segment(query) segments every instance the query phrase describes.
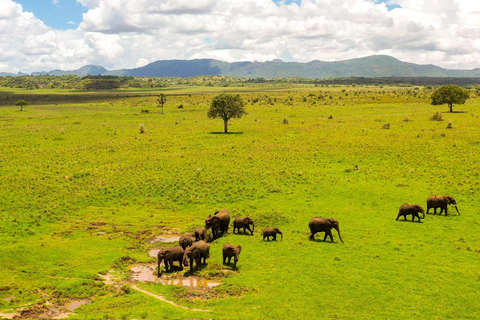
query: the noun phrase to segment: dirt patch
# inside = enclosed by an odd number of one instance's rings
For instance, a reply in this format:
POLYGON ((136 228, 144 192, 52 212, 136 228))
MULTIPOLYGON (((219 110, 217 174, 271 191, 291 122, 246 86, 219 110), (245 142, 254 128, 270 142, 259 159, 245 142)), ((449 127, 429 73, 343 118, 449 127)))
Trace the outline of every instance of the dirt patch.
POLYGON ((184 287, 193 289, 202 288, 208 289, 209 288, 213 288, 220 285, 221 283, 217 281, 207 280, 199 278, 193 277, 171 279, 157 278, 157 274, 155 273, 155 269, 158 265, 152 264, 148 265, 134 265, 129 268, 132 272, 130 280, 134 282, 146 282, 161 283, 165 285, 170 285, 184 287))
POLYGON ((155 248, 157 249, 153 249, 149 251, 149 256, 152 257, 157 258, 159 251, 160 253, 161 248, 155 248))
POLYGON ((181 236, 180 235, 170 234, 164 234, 152 238, 149 240, 149 244, 154 244, 158 242, 167 243, 171 243, 178 242, 181 236))
POLYGON ((36 305, 25 309, 20 311, 20 313, 10 314, 0 314, 3 317, 9 319, 64 319, 74 314, 73 311, 82 306, 90 303, 90 300, 73 300, 68 303, 63 305, 36 305))
POLYGON ((141 289, 135 285, 132 285, 132 289, 136 290, 150 296, 155 298, 159 300, 170 304, 177 307, 193 311, 202 312, 211 312, 211 310, 196 309, 190 308, 183 306, 179 305, 172 301, 170 301, 166 299, 162 296, 157 295, 148 291, 141 289))
POLYGON ((18 318, 20 315, 20 313, 0 313, 0 318, 5 319, 11 319, 18 318))

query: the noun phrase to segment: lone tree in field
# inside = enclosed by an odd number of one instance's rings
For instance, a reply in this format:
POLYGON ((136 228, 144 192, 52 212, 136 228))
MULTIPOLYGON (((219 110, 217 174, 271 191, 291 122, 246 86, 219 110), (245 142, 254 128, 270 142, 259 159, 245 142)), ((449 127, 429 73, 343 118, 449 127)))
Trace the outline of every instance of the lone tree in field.
POLYGON ((163 107, 164 105, 167 101, 165 94, 160 94, 158 100, 157 98, 157 103, 161 104, 162 108, 162 115, 163 113, 163 107))
POLYGON ((209 119, 214 119, 219 118, 223 119, 224 123, 224 132, 228 134, 228 121, 232 118, 241 118, 242 116, 247 114, 244 108, 244 103, 241 98, 239 94, 229 94, 223 93, 214 97, 207 115, 209 119))
POLYGON ((456 85, 446 85, 441 87, 440 87, 433 92, 431 96, 432 100, 432 105, 437 105, 448 104, 451 113, 453 111, 453 104, 464 104, 469 97, 469 92, 456 85))
POLYGON ((28 101, 24 100, 18 100, 15 104, 16 106, 20 106, 21 110, 20 108, 20 111, 23 111, 23 107, 26 106, 30 105, 29 104, 28 101))

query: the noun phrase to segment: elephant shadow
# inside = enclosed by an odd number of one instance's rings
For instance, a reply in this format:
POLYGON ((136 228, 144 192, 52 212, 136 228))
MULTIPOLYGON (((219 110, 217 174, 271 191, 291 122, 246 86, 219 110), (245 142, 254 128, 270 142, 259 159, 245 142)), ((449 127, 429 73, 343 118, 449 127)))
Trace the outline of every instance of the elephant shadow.
POLYGON ((222 132, 209 132, 209 134, 218 135, 241 135, 245 133, 243 132, 226 132, 228 133, 222 132))
POLYGON ((321 243, 335 243, 337 242, 332 242, 328 240, 328 238, 325 240, 318 238, 320 239, 316 239, 310 240, 309 238, 309 241, 321 243))
POLYGON ((184 276, 189 276, 193 275, 197 272, 199 272, 206 268, 207 266, 208 268, 208 263, 206 263, 201 265, 198 271, 196 270, 196 266, 192 272, 190 271, 189 267, 184 267, 183 271, 184 270, 186 270, 184 274, 184 276))
POLYGON ((422 221, 416 221, 408 220, 400 219, 395 222, 402 222, 417 223, 425 223, 422 221))

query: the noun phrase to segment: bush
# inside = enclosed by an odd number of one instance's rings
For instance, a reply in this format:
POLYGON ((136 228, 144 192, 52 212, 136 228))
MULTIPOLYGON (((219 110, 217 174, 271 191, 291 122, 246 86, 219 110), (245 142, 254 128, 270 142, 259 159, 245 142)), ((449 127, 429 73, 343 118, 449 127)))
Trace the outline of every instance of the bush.
POLYGON ((443 121, 443 117, 441 113, 440 112, 436 112, 435 114, 431 116, 430 120, 435 121, 443 121))
POLYGON ((283 124, 289 124, 289 123, 288 119, 284 118, 283 120, 283 124))
POLYGON ((453 129, 453 123, 454 122, 450 121, 447 126, 446 129, 453 129))
POLYGON ((384 124, 382 128, 385 129, 390 129, 390 123, 385 123, 387 124, 384 124))
POLYGON ((141 134, 144 133, 145 133, 146 129, 144 124, 140 124, 139 129, 139 130, 141 134))

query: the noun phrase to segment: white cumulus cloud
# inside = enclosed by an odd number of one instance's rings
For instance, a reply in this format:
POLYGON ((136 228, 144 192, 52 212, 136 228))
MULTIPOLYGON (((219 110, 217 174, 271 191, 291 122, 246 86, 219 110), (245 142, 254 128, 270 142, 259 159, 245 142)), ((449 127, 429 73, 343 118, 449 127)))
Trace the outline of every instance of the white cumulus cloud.
POLYGON ((480 66, 480 30, 477 26, 480 16, 480 2, 468 0, 388 0, 389 5, 395 4, 401 7, 389 11, 386 4, 368 0, 304 0, 300 3, 278 4, 269 0, 76 0, 88 9, 76 30, 56 30, 47 26, 31 13, 27 12, 13 0, 0 0, 0 70, 8 72, 49 70, 57 68, 74 69, 87 64, 99 64, 109 69, 132 68, 161 59, 178 59, 211 58, 229 61, 263 61, 279 58, 284 60, 305 62, 313 60, 335 61, 379 54, 391 55, 403 61, 425 64, 435 64, 443 67, 472 69, 480 66))

